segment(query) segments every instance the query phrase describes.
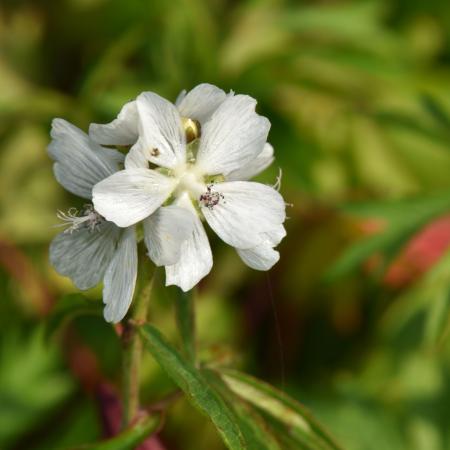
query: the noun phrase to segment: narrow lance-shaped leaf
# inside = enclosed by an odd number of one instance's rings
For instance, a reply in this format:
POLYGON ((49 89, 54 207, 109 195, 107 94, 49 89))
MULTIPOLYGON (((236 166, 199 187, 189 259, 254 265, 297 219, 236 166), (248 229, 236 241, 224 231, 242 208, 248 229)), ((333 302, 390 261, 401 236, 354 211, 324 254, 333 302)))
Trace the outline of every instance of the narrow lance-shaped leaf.
POLYGON ((312 448, 328 450, 340 450, 339 446, 329 434, 311 415, 302 405, 282 392, 267 384, 248 375, 243 374, 236 371, 226 370, 221 372, 221 376, 230 389, 235 393, 285 425, 290 434, 294 439, 298 439, 300 443, 309 444, 307 448, 312 448))
POLYGON ((234 450, 243 450, 247 448, 235 416, 233 412, 221 397, 211 386, 205 379, 199 370, 192 364, 184 359, 177 351, 163 336, 156 328, 148 324, 141 326, 140 331, 143 338, 145 347, 172 379, 185 393, 190 402, 202 412, 210 418, 218 430, 229 449, 234 450))
POLYGON ((450 316, 450 288, 444 289, 438 290, 435 294, 430 296, 429 302, 430 304, 426 320, 424 332, 424 340, 429 345, 433 345, 440 342, 443 336, 447 335, 450 316))
POLYGON ((438 100, 431 96, 427 95, 423 95, 421 98, 421 102, 427 110, 435 119, 438 123, 449 131, 450 131, 450 112, 445 110, 443 106, 438 100))
POLYGON ((447 211, 450 207, 450 191, 431 197, 400 201, 396 203, 392 202, 348 205, 345 210, 353 215, 366 217, 381 218, 386 220, 386 229, 376 234, 361 240, 350 246, 325 274, 326 281, 330 281, 349 272, 368 258, 378 251, 384 251, 391 258, 408 240, 419 228, 435 217, 447 211))
POLYGON ((379 201, 369 201, 348 203, 342 206, 341 210, 353 216, 371 218, 383 219, 390 222, 399 220, 407 216, 408 220, 416 218, 427 218, 433 215, 446 211, 450 206, 450 191, 446 190, 438 193, 438 194, 397 200, 379 201))
POLYGON ((280 445, 270 424, 265 421, 261 414, 246 401, 232 392, 219 375, 214 370, 204 369, 202 372, 208 380, 222 395, 232 406, 234 412, 239 422, 239 426, 244 436, 248 450, 288 450, 280 445))
POLYGON ((181 289, 177 289, 177 297, 175 300, 176 316, 177 324, 181 339, 182 347, 185 356, 192 364, 195 360, 196 349, 195 348, 195 322, 193 310, 195 298, 194 289, 191 290, 185 293, 181 289))
POLYGON ((416 319, 424 315, 425 320, 421 328, 417 330, 418 333, 422 332, 425 344, 432 347, 441 345, 450 331, 450 292, 449 288, 450 284, 450 249, 441 258, 420 280, 403 293, 389 309, 386 314, 382 324, 381 330, 389 336, 393 336, 397 335, 416 319))

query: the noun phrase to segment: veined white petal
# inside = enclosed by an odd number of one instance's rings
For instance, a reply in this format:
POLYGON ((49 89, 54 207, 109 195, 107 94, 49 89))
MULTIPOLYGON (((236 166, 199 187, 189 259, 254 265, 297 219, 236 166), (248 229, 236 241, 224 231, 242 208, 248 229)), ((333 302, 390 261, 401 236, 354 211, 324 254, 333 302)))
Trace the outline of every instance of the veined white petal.
POLYGON ((136 282, 137 272, 137 246, 134 226, 124 229, 113 257, 107 269, 104 277, 103 300, 105 304, 104 313, 105 320, 109 322, 116 323, 123 319, 128 310, 132 300, 136 282))
POLYGON ((170 178, 153 170, 140 168, 136 169, 129 169, 117 172, 94 186, 93 193, 93 201, 96 211, 108 220, 113 222, 120 227, 126 227, 134 224, 144 219, 154 212, 167 198, 175 187, 176 181, 174 178, 170 178))
POLYGON ((264 271, 268 270, 275 265, 278 261, 280 257, 279 252, 275 250, 269 244, 263 243, 251 249, 237 249, 237 252, 245 264, 251 268, 257 270, 264 271))
POLYGON ((255 247, 261 244, 263 240, 261 234, 278 228, 285 221, 285 204, 280 194, 273 188, 260 183, 243 181, 234 181, 221 183, 212 186, 211 190, 222 195, 217 204, 209 207, 200 202, 201 209, 208 223, 223 241, 236 248, 247 249, 255 247))
POLYGON ((182 243, 180 250, 180 258, 175 264, 166 266, 166 286, 173 285, 177 285, 185 292, 191 289, 204 277, 210 272, 213 264, 212 253, 206 233, 202 224, 187 194, 185 194, 176 201, 177 206, 185 208, 191 212, 194 218, 194 227, 189 238, 182 243))
POLYGON ((70 277, 78 288, 82 290, 88 289, 94 286, 100 282, 113 256, 117 241, 120 234, 120 229, 111 223, 105 222, 100 225, 98 229, 92 231, 87 228, 81 228, 72 232, 63 232, 57 235, 50 244, 50 262, 55 268, 57 272, 64 276, 70 277))
POLYGON ((138 145, 134 145, 128 152, 125 158, 125 168, 127 169, 140 168, 144 168, 149 169, 149 161, 146 155, 146 152, 142 151, 142 148, 138 145))
POLYGON ((254 159, 245 165, 229 173, 226 177, 227 181, 241 181, 248 180, 256 176, 270 166, 274 160, 274 150, 271 144, 267 143, 264 146, 263 151, 254 159))
POLYGON ((135 165, 135 160, 141 160, 142 157, 136 156, 135 153, 142 154, 146 160, 151 162, 161 167, 172 168, 185 162, 186 148, 186 141, 185 134, 180 115, 177 109, 173 104, 156 94, 150 92, 146 92, 139 95, 136 101, 139 119, 139 139, 130 151, 130 156, 126 158, 125 168, 138 167, 143 167, 135 165))
POLYGON ((151 260, 158 266, 175 264, 179 260, 181 249, 183 242, 191 236, 195 225, 195 215, 187 209, 176 205, 172 205, 165 207, 161 207, 154 213, 144 221, 144 238, 151 260))
POLYGON ((258 115, 255 111, 256 102, 253 98, 243 95, 228 96, 214 113, 211 118, 202 128, 202 136, 197 157, 197 163, 199 170, 210 175, 220 174, 227 175, 231 172, 249 163, 262 151, 270 128, 270 123, 267 118, 258 115))
POLYGON ((277 251, 272 248, 277 245, 286 234, 283 224, 278 227, 266 233, 262 233, 262 243, 255 247, 248 249, 237 249, 237 252, 246 265, 254 269, 263 271, 268 270, 276 263, 278 262, 280 256, 278 251, 277 251))
POLYGON ((123 106, 116 119, 107 124, 100 124, 92 123, 89 128, 89 135, 93 141, 103 145, 132 145, 138 140, 138 113, 135 101, 130 101, 123 106))
POLYGON ((57 180, 64 188, 78 196, 89 199, 91 198, 93 186, 97 183, 115 172, 119 169, 118 163, 123 161, 123 156, 115 150, 106 149, 93 142, 86 134, 76 127, 63 119, 54 119, 52 123, 51 135, 52 140, 48 147, 48 152, 51 158, 55 160, 54 169, 55 176, 57 180))
POLYGON ((203 125, 209 119, 215 111, 226 98, 226 92, 213 85, 204 83, 195 87, 181 98, 177 100, 176 104, 181 115, 181 116, 197 120, 203 125))

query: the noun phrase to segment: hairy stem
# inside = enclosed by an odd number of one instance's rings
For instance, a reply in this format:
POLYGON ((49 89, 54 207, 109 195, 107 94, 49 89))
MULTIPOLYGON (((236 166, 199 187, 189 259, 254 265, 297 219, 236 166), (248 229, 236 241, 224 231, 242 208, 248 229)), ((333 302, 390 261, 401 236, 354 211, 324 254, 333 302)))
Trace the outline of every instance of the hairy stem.
MULTIPOLYGON (((124 348, 123 355, 123 372, 122 376, 123 380, 122 392, 123 398, 123 428, 128 427, 138 413, 139 408, 140 372, 142 353, 142 341, 135 327, 147 321, 148 311, 149 304, 156 271, 155 269, 150 278, 145 279, 139 293, 134 300, 134 306, 131 318, 126 325, 123 336, 123 344, 124 348)), ((145 269, 149 268, 147 263, 145 269)))

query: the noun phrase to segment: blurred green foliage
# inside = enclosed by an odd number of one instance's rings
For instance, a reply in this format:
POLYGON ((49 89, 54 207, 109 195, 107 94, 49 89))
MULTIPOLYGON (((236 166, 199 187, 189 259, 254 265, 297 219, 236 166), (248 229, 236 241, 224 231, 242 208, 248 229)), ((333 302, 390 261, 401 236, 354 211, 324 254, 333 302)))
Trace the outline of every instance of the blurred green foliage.
MULTIPOLYGON (((88 123, 110 121, 125 102, 148 89, 174 100, 179 91, 205 81, 257 98, 259 111, 272 121, 270 140, 276 150, 277 162, 260 180, 273 183, 280 166, 283 171, 282 193, 290 204, 288 234, 280 247, 281 261, 268 275, 245 269, 232 250, 213 238, 215 266, 201 287, 197 303, 200 358, 214 370, 229 366, 247 371, 280 387, 309 407, 347 450, 437 450, 449 448, 450 384, 450 255, 447 241, 430 242, 417 254, 402 253, 410 240, 426 226, 450 213, 450 4, 442 0, 305 1, 143 0, 3 0, 0 6, 0 274, 0 448, 49 450, 92 442, 104 435, 103 402, 98 386, 119 386, 120 343, 110 326, 105 324, 92 301, 68 294, 76 292, 70 281, 59 276, 50 268, 47 258, 48 241, 55 235, 56 210, 76 206, 76 201, 55 182, 46 149, 51 118, 62 117, 87 130, 88 123), (69 299, 88 308, 90 314, 73 317, 61 328, 63 313, 72 314, 69 299), (440 253, 426 268, 414 270, 429 251, 440 253), (410 275, 401 283, 390 272, 397 263, 410 275), (54 332, 49 338, 41 327, 46 320, 54 332)), ((220 449, 224 448, 212 426, 182 399, 174 405, 159 438, 166 449, 220 449)), ((152 322, 172 340, 177 338, 173 307, 176 291, 159 287, 151 307, 152 322)), ((175 388, 149 355, 144 362, 143 398, 150 405, 175 388)), ((87 293, 88 298, 99 300, 100 289, 87 293)))

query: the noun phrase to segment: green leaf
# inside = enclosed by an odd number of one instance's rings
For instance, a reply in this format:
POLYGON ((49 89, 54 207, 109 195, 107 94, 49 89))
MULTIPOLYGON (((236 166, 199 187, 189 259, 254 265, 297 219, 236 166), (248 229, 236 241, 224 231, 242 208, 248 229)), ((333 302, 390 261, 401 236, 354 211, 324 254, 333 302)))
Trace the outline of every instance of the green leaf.
POLYGON ((153 356, 170 377, 185 393, 192 404, 211 419, 221 435, 226 445, 232 450, 237 450, 249 448, 244 444, 244 439, 233 411, 207 381, 199 370, 191 363, 185 360, 153 325, 146 324, 139 329, 144 340, 144 346, 153 356))
POLYGON ((358 217, 382 219, 390 222, 399 221, 406 217, 407 220, 420 220, 427 219, 432 216, 447 211, 450 207, 450 191, 446 190, 437 194, 420 197, 386 201, 373 201, 350 203, 346 204, 341 208, 344 213, 358 217))
POLYGON ((355 216, 366 217, 371 217, 375 219, 382 219, 387 221, 387 226, 385 230, 357 242, 347 249, 344 253, 331 267, 325 274, 325 280, 330 281, 346 274, 362 263, 368 258, 377 252, 382 251, 390 258, 404 245, 415 232, 435 217, 450 210, 450 192, 444 192, 443 194, 410 200, 402 200, 395 202, 372 202, 348 205, 343 210, 355 216))
MULTIPOLYGON (((439 143, 448 143, 450 138, 448 131, 432 124, 425 124, 421 118, 414 117, 404 113, 388 111, 373 113, 373 117, 382 125, 386 128, 398 128, 411 131, 412 132, 439 143)), ((435 110, 433 116, 437 113, 435 110)))
POLYGON ((424 339, 427 344, 432 345, 439 343, 443 336, 446 336, 448 332, 450 317, 450 287, 447 283, 447 288, 444 288, 435 293, 433 297, 429 300, 430 305, 426 320, 424 332, 424 339))
POLYGON ((196 355, 195 338, 195 322, 193 308, 194 310, 194 289, 185 293, 180 289, 177 288, 177 293, 175 301, 176 316, 177 324, 181 339, 181 343, 184 354, 187 360, 194 363, 196 355))
POLYGON ((302 405, 282 392, 271 386, 253 377, 236 371, 228 370, 222 370, 221 374, 222 378, 231 390, 241 397, 281 423, 286 427, 285 432, 289 434, 291 438, 304 448, 331 450, 340 450, 339 446, 329 434, 312 416, 302 405))
POLYGON ((276 438, 275 432, 267 421, 265 421, 261 414, 246 401, 238 396, 229 389, 217 372, 212 370, 204 369, 203 374, 214 387, 218 390, 231 406, 238 420, 240 428, 244 436, 248 450, 283 450, 276 438))
POLYGON ((247 443, 247 450, 284 450, 276 439, 275 432, 259 413, 247 403, 237 400, 233 405, 233 409, 239 420, 239 425, 247 443))
POLYGON ((131 427, 110 439, 98 443, 82 445, 70 450, 133 450, 148 437, 157 430, 161 420, 161 415, 154 415, 142 417, 131 427))
POLYGON ((421 98, 421 102, 426 109, 433 117, 439 124, 448 130, 450 130, 450 113, 444 109, 440 102, 433 97, 429 95, 423 95, 421 98))
POLYGON ((69 375, 62 367, 62 362, 55 342, 47 342, 44 337, 43 327, 31 327, 29 325, 26 333, 17 328, 3 335, 0 343, 0 448, 14 448, 17 439, 32 428, 48 420, 50 414, 54 414, 57 407, 62 405, 68 398, 75 388, 73 379, 69 375))
POLYGON ((387 312, 382 327, 388 335, 398 335, 418 318, 422 317, 421 326, 414 325, 416 335, 422 339, 425 345, 434 348, 443 344, 450 331, 450 250, 448 250, 434 266, 423 275, 421 279, 399 297, 387 312))
POLYGON ((348 273, 378 251, 387 249, 394 246, 399 246, 406 242, 414 230, 410 230, 408 234, 406 229, 405 229, 392 228, 389 232, 380 233, 367 239, 362 239, 361 241, 354 244, 348 249, 344 253, 328 270, 325 274, 325 281, 330 282, 348 273))
POLYGON ((92 315, 101 316, 103 308, 101 301, 88 299, 81 294, 69 294, 60 299, 53 310, 47 321, 46 328, 46 335, 49 336, 53 335, 56 331, 69 322, 82 315, 92 315))

